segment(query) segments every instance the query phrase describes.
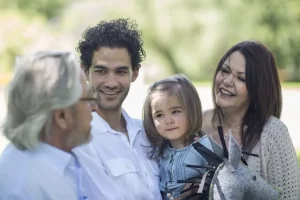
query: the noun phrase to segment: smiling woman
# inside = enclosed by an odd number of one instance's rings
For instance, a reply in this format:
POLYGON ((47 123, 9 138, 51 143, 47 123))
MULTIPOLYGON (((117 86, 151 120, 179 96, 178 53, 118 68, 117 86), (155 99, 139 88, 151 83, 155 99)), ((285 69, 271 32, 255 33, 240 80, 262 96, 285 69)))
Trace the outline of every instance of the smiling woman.
POLYGON ((287 128, 283 122, 279 119, 281 114, 282 100, 281 88, 275 59, 271 51, 261 43, 250 41, 246 41, 237 44, 227 51, 220 60, 216 69, 213 82, 213 95, 214 109, 204 112, 203 117, 203 129, 206 134, 209 135, 215 152, 222 152, 220 139, 217 130, 217 126, 223 126, 226 133, 230 132, 239 143, 243 151, 259 155, 259 158, 244 155, 244 159, 248 162, 249 168, 259 174, 272 185, 281 191, 281 199, 299 199, 299 171, 296 154, 287 128))

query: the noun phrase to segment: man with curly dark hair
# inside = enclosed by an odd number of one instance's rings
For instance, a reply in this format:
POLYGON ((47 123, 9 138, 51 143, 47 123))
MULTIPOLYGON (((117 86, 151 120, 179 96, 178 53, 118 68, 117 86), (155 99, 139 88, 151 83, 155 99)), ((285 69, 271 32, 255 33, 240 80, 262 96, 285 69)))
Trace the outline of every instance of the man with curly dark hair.
POLYGON ((97 105, 93 113, 92 128, 91 133, 93 137, 90 143, 77 149, 76 152, 84 168, 89 175, 90 184, 82 187, 93 187, 96 195, 90 194, 89 198, 101 195, 101 199, 144 200, 158 200, 162 198, 159 189, 159 170, 156 162, 147 157, 148 149, 150 145, 146 137, 141 120, 137 120, 130 117, 122 108, 122 104, 126 97, 129 91, 131 83, 137 79, 140 66, 146 55, 143 49, 143 40, 135 22, 129 19, 119 19, 110 21, 102 21, 95 26, 86 29, 78 45, 77 50, 79 52, 82 67, 86 73, 90 84, 97 95, 97 105))

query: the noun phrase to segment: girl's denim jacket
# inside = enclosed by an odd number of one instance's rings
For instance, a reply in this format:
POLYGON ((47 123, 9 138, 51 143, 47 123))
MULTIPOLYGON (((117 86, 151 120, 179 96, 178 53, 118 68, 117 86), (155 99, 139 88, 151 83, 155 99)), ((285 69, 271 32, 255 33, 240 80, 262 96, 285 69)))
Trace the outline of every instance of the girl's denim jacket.
MULTIPOLYGON (((182 149, 177 149, 171 148, 168 144, 168 146, 164 152, 163 156, 159 159, 160 175, 161 178, 160 183, 160 189, 163 194, 163 199, 168 200, 167 196, 168 194, 175 198, 180 196, 180 192, 184 189, 185 183, 177 183, 177 180, 185 180, 189 178, 200 176, 200 175, 205 173, 205 169, 198 169, 196 170, 185 166, 188 165, 207 165, 207 162, 193 147, 191 143, 190 145, 182 149)), ((209 139, 206 135, 194 142, 199 142, 212 151, 211 143, 209 139)))

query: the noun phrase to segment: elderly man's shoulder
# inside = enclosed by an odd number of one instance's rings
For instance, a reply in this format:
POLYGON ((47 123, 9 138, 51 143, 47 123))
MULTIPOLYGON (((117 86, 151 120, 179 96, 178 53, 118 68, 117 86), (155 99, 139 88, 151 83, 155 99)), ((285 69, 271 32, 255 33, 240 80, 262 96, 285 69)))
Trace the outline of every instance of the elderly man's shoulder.
POLYGON ((4 176, 0 176, 0 177, 4 177, 8 175, 9 174, 13 175, 11 176, 17 176, 19 172, 20 173, 27 170, 30 166, 32 162, 31 163, 31 158, 28 153, 27 151, 23 151, 17 148, 13 145, 12 144, 8 144, 4 150, 0 158, 0 173, 3 173, 4 176))
POLYGON ((58 180, 60 176, 59 174, 51 173, 53 171, 47 162, 37 161, 30 151, 26 151, 20 150, 11 144, 9 144, 5 149, 1 156, 0 161, 0 189, 1 187, 0 195, 5 199, 11 196, 17 198, 19 194, 22 197, 42 197, 43 194, 50 189, 53 191, 54 186, 50 183, 55 183, 55 188, 57 188, 56 182, 57 184, 64 183, 60 180, 58 180), (57 181, 52 182, 55 178, 57 181), (48 185, 50 187, 47 189, 48 185))
POLYGON ((32 151, 22 151, 10 144, 4 151, 0 159, 0 197, 4 199, 45 199, 47 196, 47 199, 77 199, 76 194, 74 190, 68 183, 65 176, 57 171, 54 166, 52 166, 50 160, 49 162, 39 159, 32 155, 32 151), (62 187, 65 190, 61 190, 62 187))
MULTIPOLYGON (((45 183, 51 183, 51 181, 56 181, 59 177, 63 177, 63 173, 60 174, 59 170, 56 169, 60 168, 55 165, 58 163, 53 163, 53 161, 45 159, 41 157, 35 155, 35 151, 27 150, 21 150, 17 148, 13 145, 9 144, 6 148, 1 156, 0 161, 0 180, 5 179, 7 184, 10 182, 22 184, 23 182, 28 185, 34 185, 35 183, 38 185, 45 183)), ((58 182, 62 180, 57 180, 58 182)))
POLYGON ((29 162, 25 161, 29 159, 26 159, 27 155, 23 152, 19 150, 9 143, 6 148, 4 150, 0 158, 0 183, 1 193, 3 193, 10 190, 10 189, 15 188, 15 190, 19 190, 17 189, 22 187, 26 182, 26 177, 28 176, 27 169, 29 169, 29 162))

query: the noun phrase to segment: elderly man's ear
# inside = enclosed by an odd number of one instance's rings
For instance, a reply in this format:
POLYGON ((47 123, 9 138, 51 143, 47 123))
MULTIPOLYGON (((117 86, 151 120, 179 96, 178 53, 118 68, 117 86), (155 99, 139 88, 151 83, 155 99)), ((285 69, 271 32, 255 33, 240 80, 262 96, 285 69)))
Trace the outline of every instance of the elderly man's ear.
POLYGON ((57 110, 53 112, 53 116, 52 118, 53 122, 57 127, 63 131, 66 131, 68 129, 70 122, 70 120, 68 119, 72 118, 72 117, 69 112, 65 109, 59 109, 61 110, 57 110))

